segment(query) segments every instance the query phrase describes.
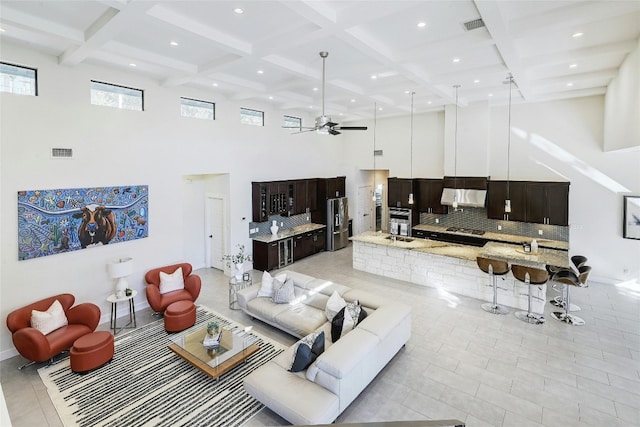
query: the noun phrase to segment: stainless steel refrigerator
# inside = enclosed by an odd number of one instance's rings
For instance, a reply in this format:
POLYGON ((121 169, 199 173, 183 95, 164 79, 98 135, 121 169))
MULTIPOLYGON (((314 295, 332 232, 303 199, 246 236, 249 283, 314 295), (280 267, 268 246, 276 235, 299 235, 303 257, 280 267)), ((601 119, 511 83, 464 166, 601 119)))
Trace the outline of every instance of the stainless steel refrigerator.
POLYGON ((334 251, 345 247, 348 243, 348 200, 346 197, 327 199, 327 251, 334 251))

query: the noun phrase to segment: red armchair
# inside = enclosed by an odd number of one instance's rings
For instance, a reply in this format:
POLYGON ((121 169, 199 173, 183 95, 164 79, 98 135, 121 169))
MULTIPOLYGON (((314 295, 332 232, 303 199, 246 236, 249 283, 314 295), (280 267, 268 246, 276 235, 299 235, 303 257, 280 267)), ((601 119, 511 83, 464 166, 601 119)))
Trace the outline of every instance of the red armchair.
POLYGON ((199 295, 201 288, 201 281, 200 277, 192 273, 192 268, 191 264, 185 263, 181 263, 149 270, 145 275, 147 300, 153 311, 157 313, 163 313, 169 304, 175 302, 185 300, 195 302, 199 295), (175 272, 181 266, 184 282, 184 289, 174 291, 162 294, 160 292, 160 271, 170 275, 175 272))
POLYGON ((40 363, 51 359, 56 355, 68 349, 73 345, 74 341, 84 335, 91 333, 97 328, 101 314, 99 307, 91 303, 82 303, 72 308, 76 298, 70 294, 60 294, 33 303, 12 312, 7 316, 6 323, 8 328, 11 332, 14 346, 21 355, 32 362, 40 363), (45 311, 57 300, 61 303, 69 324, 45 335, 37 329, 31 327, 31 320, 32 310, 45 311))

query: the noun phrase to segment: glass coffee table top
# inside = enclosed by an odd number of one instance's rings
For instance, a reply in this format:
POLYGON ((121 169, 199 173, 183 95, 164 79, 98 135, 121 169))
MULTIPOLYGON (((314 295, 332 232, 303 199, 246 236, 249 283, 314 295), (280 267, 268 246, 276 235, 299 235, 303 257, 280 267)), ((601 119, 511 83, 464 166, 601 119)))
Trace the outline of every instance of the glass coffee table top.
POLYGON ((211 377, 216 378, 223 374, 244 361, 251 355, 260 349, 255 342, 256 338, 245 331, 223 328, 218 348, 209 349, 202 345, 207 334, 207 323, 193 327, 170 338, 173 343, 169 345, 169 349, 211 377))

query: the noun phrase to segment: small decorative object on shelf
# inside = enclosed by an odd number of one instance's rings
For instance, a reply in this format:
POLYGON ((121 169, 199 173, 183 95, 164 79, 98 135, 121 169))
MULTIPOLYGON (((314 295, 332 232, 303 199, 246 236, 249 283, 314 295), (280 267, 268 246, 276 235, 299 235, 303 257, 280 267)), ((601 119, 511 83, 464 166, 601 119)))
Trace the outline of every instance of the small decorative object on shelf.
POLYGON ((279 228, 276 220, 274 220, 272 221, 272 225, 270 228, 272 235, 276 236, 278 232, 279 228))
POLYGON ((245 253, 245 246, 240 244, 237 245, 239 251, 237 254, 229 255, 231 254, 223 255, 222 261, 226 261, 227 267, 231 269, 235 267, 235 276, 238 280, 242 280, 244 262, 248 261, 252 261, 252 256, 245 253))
POLYGON ((219 325, 217 322, 213 321, 207 323, 207 334, 212 336, 218 333, 219 331, 219 325))

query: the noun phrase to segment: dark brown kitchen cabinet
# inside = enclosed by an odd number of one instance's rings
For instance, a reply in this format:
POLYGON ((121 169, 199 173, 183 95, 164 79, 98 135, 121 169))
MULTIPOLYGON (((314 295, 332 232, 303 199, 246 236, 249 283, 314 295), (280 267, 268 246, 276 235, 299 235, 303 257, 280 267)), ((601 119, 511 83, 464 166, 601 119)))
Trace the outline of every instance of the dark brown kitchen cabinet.
POLYGON ((267 243, 255 240, 253 240, 253 261, 254 269, 258 270, 269 271, 278 268, 279 262, 278 245, 278 241, 271 242, 267 243))
POLYGON ((306 179, 307 191, 307 207, 312 211, 317 210, 319 205, 318 202, 317 187, 318 189, 318 179, 306 179))
POLYGON ((491 219, 526 222, 527 205, 526 200, 526 182, 520 181, 489 181, 487 195, 487 216, 491 219), (511 213, 505 213, 505 199, 511 200, 511 213))
POLYGON ((420 178, 414 180, 414 187, 416 194, 413 196, 418 200, 416 200, 418 212, 441 214, 448 214, 448 207, 440 203, 444 184, 443 179, 426 179, 420 178))
POLYGON ((346 177, 337 177, 333 178, 325 178, 326 192, 326 199, 342 197, 345 197, 346 193, 346 177))
POLYGON ((321 230, 316 230, 314 233, 314 253, 317 253, 325 250, 326 244, 326 230, 324 229, 319 229, 321 230))
POLYGON ((461 176, 455 177, 449 176, 445 176, 443 179, 445 188, 468 189, 472 189, 487 190, 487 177, 467 177, 461 176))
POLYGON ((308 198, 307 194, 308 190, 307 185, 307 180, 301 179, 293 181, 295 187, 294 204, 294 208, 291 214, 295 215, 305 213, 308 206, 308 198))
POLYGON ((253 222, 262 222, 267 221, 270 213, 269 208, 270 200, 268 183, 252 182, 252 218, 253 222))
POLYGON ((310 232, 294 236, 294 256, 293 258, 295 262, 310 255, 314 254, 314 247, 313 232, 310 232))
POLYGON ((388 178, 388 206, 391 207, 412 208, 413 206, 409 204, 409 194, 413 192, 413 179, 399 178, 394 177, 392 178, 388 178))
POLYGON ((527 182, 526 188, 527 208, 526 221, 535 223, 564 226, 568 226, 568 206, 569 186, 569 182, 527 182))

